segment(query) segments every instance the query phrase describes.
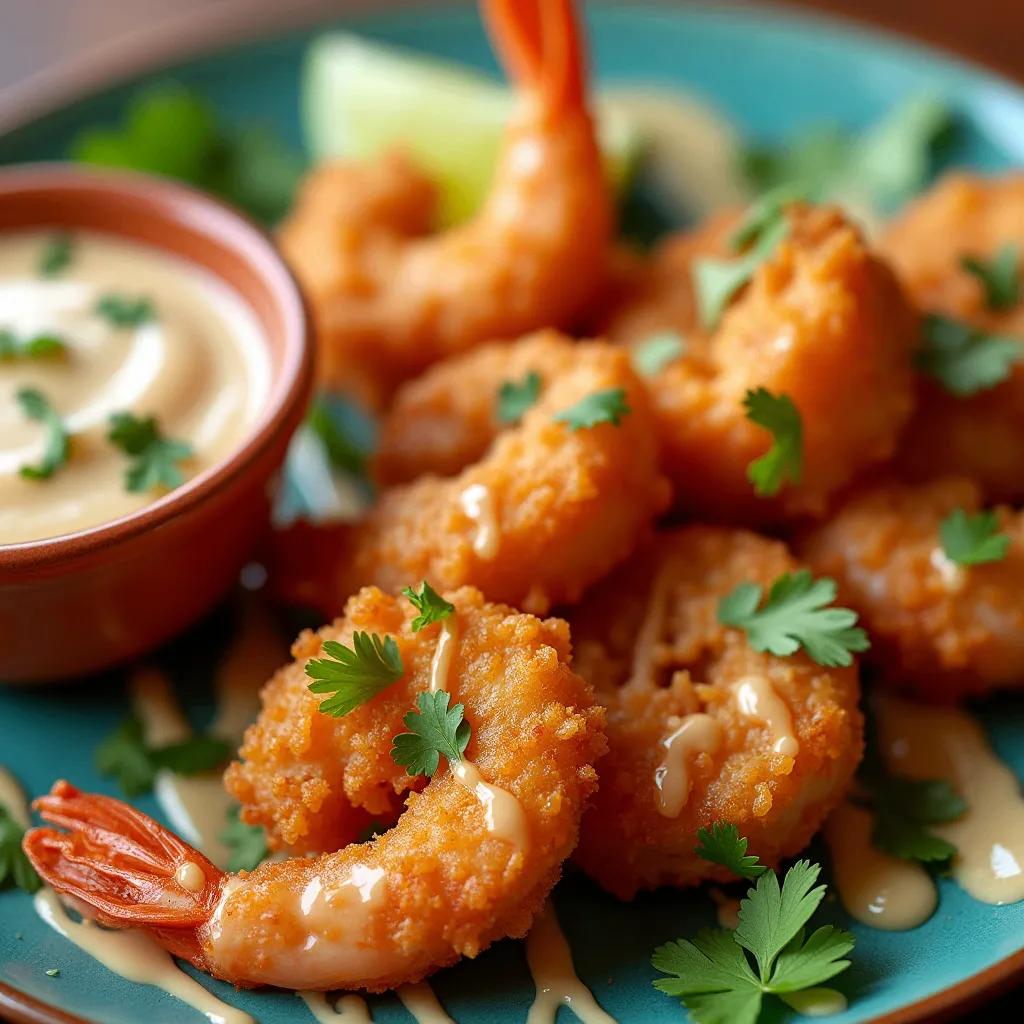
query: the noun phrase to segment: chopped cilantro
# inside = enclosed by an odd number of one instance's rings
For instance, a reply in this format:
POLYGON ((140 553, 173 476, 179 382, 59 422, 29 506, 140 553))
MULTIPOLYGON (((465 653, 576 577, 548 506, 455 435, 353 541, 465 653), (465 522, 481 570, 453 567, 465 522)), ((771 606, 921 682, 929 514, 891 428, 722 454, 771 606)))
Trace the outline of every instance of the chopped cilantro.
POLYGON ((96 314, 104 318, 113 326, 117 328, 135 327, 155 319, 155 311, 150 301, 144 297, 131 298, 115 293, 108 293, 98 299, 95 308, 96 314))
POLYGON ((424 580, 421 584, 420 592, 416 593, 411 587, 404 588, 402 592, 420 613, 411 623, 412 632, 417 632, 428 625, 448 618, 455 610, 453 605, 445 600, 424 580))
POLYGON ((0 803, 0 891, 13 885, 28 893, 34 893, 41 887, 42 883, 21 847, 25 830, 9 813, 4 806, 0 803))
POLYGON ((308 427, 321 439, 331 464, 335 468, 359 476, 365 474, 368 452, 351 437, 340 417, 335 415, 330 400, 318 397, 311 406, 307 418, 308 427))
POLYGON ((628 415, 631 411, 626 400, 626 391, 622 388, 610 388, 597 391, 587 396, 572 406, 555 415, 553 420, 566 423, 570 431, 591 428, 599 424, 608 423, 619 426, 622 417, 628 415))
POLYGON ((934 314, 925 318, 923 328, 923 343, 915 358, 918 368, 938 381, 945 390, 958 397, 967 397, 993 387, 1007 379, 1011 375, 1013 367, 1024 356, 1024 347, 1018 339, 988 334, 972 325, 942 315, 934 314))
POLYGON ((774 496, 779 492, 786 477, 794 484, 799 484, 802 475, 803 457, 802 421, 799 412, 790 398, 784 394, 776 396, 763 387, 746 393, 744 401, 748 419, 772 433, 773 444, 767 453, 750 463, 747 470, 748 479, 754 484, 756 494, 760 497, 774 496))
POLYGON ((228 808, 226 829, 220 834, 220 841, 231 851, 226 867, 229 872, 236 873, 243 870, 248 871, 255 869, 268 855, 269 851, 264 830, 261 826, 248 824, 240 819, 240 806, 236 805, 228 808))
POLYGON ((917 780, 900 776, 891 776, 880 780, 874 791, 874 803, 876 818, 872 841, 878 849, 902 859, 926 862, 947 861, 957 852, 954 845, 930 832, 928 827, 953 821, 966 813, 967 805, 947 780, 917 780))
POLYGON ((66 232, 57 232, 50 236, 45 245, 40 257, 38 265, 38 274, 43 277, 55 277, 68 267, 73 257, 73 240, 70 234, 66 232))
POLYGON ((498 391, 496 407, 496 417, 499 423, 506 425, 516 425, 525 413, 539 398, 542 385, 542 377, 535 371, 529 371, 522 382, 506 381, 502 383, 498 391))
POLYGON ((1011 541, 1008 535, 999 532, 997 517, 993 511, 983 511, 971 516, 963 508, 956 508, 940 523, 940 536, 943 550, 947 558, 958 565, 967 566, 999 561, 1006 557, 1011 541))
POLYGON ((996 312, 1009 309, 1017 305, 1020 300, 1021 286, 1020 247, 1012 242, 1003 246, 991 260, 986 260, 980 257, 966 256, 962 258, 961 265, 965 271, 975 276, 980 282, 985 291, 987 307, 996 312))
POLYGON ((460 702, 449 710, 450 695, 444 689, 432 693, 424 691, 419 693, 417 699, 418 710, 408 712, 403 719, 408 732, 397 735, 394 739, 391 755, 396 764, 405 768, 410 776, 424 774, 431 777, 438 771, 441 754, 451 763, 461 760, 471 735, 471 727, 464 719, 464 707, 460 702))
POLYGON ((49 358, 63 355, 66 351, 66 346, 62 339, 53 333, 42 333, 23 340, 17 338, 11 331, 0 329, 0 360, 23 358, 34 359, 49 358))
POLYGON ((164 438, 154 417, 139 418, 128 412, 111 414, 108 438, 110 443, 123 450, 132 460, 126 473, 125 484, 128 492, 137 493, 161 489, 174 489, 182 484, 184 478, 177 464, 191 458, 194 454, 191 446, 185 442, 164 438))
POLYGON ((666 331, 649 337, 631 350, 631 361, 638 374, 648 379, 653 378, 683 355, 687 349, 685 339, 675 331, 666 331))
POLYGON ((38 466, 21 466, 20 473, 23 478, 33 480, 44 480, 49 478, 68 461, 70 450, 70 441, 69 436, 59 416, 42 393, 35 388, 23 388, 16 393, 16 398, 27 417, 43 424, 45 429, 44 449, 42 459, 38 466))
POLYGON ((867 650, 870 644, 865 630, 855 626, 858 616, 853 610, 828 606, 836 599, 837 589, 835 581, 825 576, 813 581, 810 571, 805 569, 794 573, 785 573, 773 582, 763 608, 759 608, 763 595, 763 586, 743 582, 718 603, 718 621, 724 625, 744 630, 751 645, 756 651, 767 651, 777 656, 788 656, 803 648, 811 659, 825 667, 852 665, 851 653, 867 650))
POLYGON ((803 196, 799 186, 787 183, 772 189, 761 196, 751 205, 728 242, 734 251, 740 252, 759 240, 765 232, 771 230, 784 216, 785 208, 792 203, 799 201, 803 196))
POLYGON ((698 830, 699 843, 694 852, 703 859, 725 867, 733 873, 748 880, 758 878, 768 868, 758 863, 758 857, 746 854, 748 839, 739 837, 737 825, 717 821, 712 824, 711 832, 701 826, 698 830))
POLYGON ((353 635, 353 646, 349 648, 336 641, 324 641, 322 648, 327 658, 310 660, 305 667, 305 673, 312 681, 307 688, 314 694, 331 693, 335 695, 320 703, 319 710, 336 718, 342 717, 371 699, 401 679, 405 671, 399 649, 393 638, 357 631, 353 635))

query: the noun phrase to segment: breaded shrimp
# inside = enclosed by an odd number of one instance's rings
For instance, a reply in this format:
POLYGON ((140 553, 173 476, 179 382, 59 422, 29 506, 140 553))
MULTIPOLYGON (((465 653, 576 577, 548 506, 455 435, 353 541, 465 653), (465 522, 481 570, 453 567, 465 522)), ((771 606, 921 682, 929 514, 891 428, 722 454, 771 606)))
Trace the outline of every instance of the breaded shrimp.
POLYGON ((1024 678, 1024 516, 1003 506, 994 510, 1000 530, 1012 539, 1006 557, 996 562, 965 567, 954 564, 944 555, 939 523, 958 507, 973 515, 983 507, 982 493, 972 480, 948 476, 923 485, 910 486, 892 482, 875 483, 852 494, 829 521, 807 533, 799 542, 799 551, 817 572, 836 578, 843 603, 859 612, 873 642, 869 657, 878 664, 886 684, 937 702, 950 702, 999 688, 1021 686, 1024 678))
POLYGON ((688 886, 707 879, 730 880, 729 873, 694 855, 698 829, 719 820, 735 823, 762 860, 771 865, 802 850, 843 795, 861 757, 863 741, 857 668, 822 668, 802 653, 784 658, 753 651, 743 633, 722 626, 717 619, 717 601, 746 580, 768 586, 781 574, 799 568, 782 544, 742 531, 706 526, 694 526, 657 536, 626 565, 595 587, 571 614, 576 670, 594 684, 596 697, 607 709, 608 755, 599 762, 600 788, 592 809, 585 815, 575 860, 606 889, 623 899, 662 885, 688 886))
MULTIPOLYGON (((546 623, 485 602, 477 591, 452 593, 462 637, 442 687, 463 704, 472 732, 465 758, 437 773, 421 793, 412 793, 395 827, 375 840, 311 858, 264 863, 251 873, 228 875, 147 816, 110 797, 83 795, 63 781, 35 804, 44 819, 71 831, 39 828, 27 833, 23 847, 41 875, 57 892, 82 900, 107 926, 143 928, 173 953, 214 976, 242 986, 273 985, 294 989, 364 988, 375 992, 415 980, 464 956, 474 956, 498 938, 525 935, 575 845, 581 813, 598 780, 592 763, 606 748, 602 730, 603 711, 593 703, 591 688, 568 668, 568 626, 557 619, 546 623)), ((296 664, 270 683, 263 720, 282 714, 277 745, 261 766, 270 778, 279 755, 284 794, 290 790, 301 751, 338 785, 358 776, 362 790, 396 789, 398 770, 388 753, 417 692, 428 688, 430 655, 441 627, 436 624, 412 635, 410 603, 368 589, 352 602, 349 620, 299 639, 296 664), (356 625, 394 636, 407 666, 403 679, 342 720, 334 720, 317 710, 318 701, 297 685, 305 659, 319 653, 323 639, 349 639, 356 625)), ((258 738, 276 732, 262 724, 246 741, 251 754, 258 738)))
POLYGON ((770 523, 797 516, 821 516, 831 495, 866 467, 889 458, 912 407, 911 350, 916 343, 917 321, 891 271, 871 253, 857 229, 836 209, 793 205, 788 208, 789 233, 727 310, 717 329, 710 335, 700 327, 691 274, 696 259, 735 257, 728 244, 737 224, 736 213, 718 215, 696 232, 669 240, 657 251, 646 273, 626 272, 625 298, 597 329, 611 340, 634 348, 665 330, 677 331, 685 339, 685 352, 649 382, 668 472, 674 483, 678 507, 740 524, 770 523), (744 394, 759 388, 790 396, 801 416, 803 431, 803 473, 799 486, 787 481, 776 499, 758 498, 746 475, 749 464, 771 448, 770 433, 745 418, 744 394))
POLYGON ((395 594, 412 579, 427 579, 437 590, 477 585, 491 599, 543 615, 554 605, 575 602, 586 588, 631 553, 669 501, 669 485, 659 472, 655 430, 646 394, 624 351, 596 342, 577 345, 570 370, 552 379, 537 402, 526 411, 519 425, 500 434, 483 459, 453 478, 423 477, 410 484, 386 489, 361 524, 318 529, 302 524, 280 536, 271 566, 271 584, 285 601, 313 607, 328 617, 338 613, 349 595, 368 583, 395 594), (574 430, 554 417, 598 392, 622 390, 629 411, 619 420, 574 430))
POLYGON ((520 104, 506 130, 504 147, 487 204, 473 221, 440 235, 429 235, 436 203, 435 187, 400 153, 369 167, 345 163, 328 164, 314 170, 303 185, 295 208, 281 232, 280 245, 311 301, 319 337, 321 383, 344 390, 352 374, 380 396, 439 359, 491 339, 516 336, 544 326, 570 327, 583 314, 599 289, 613 228, 613 209, 586 100, 585 56, 572 0, 480 0, 496 48, 518 90, 520 104))
MULTIPOLYGON (((890 226, 879 243, 911 297, 924 312, 945 314, 993 334, 1024 339, 1024 303, 999 312, 988 309, 982 283, 961 266, 963 256, 990 260, 1009 242, 1024 247, 1024 173, 991 180, 961 173, 950 175, 910 206, 890 226)), ((930 377, 920 377, 917 409, 904 435, 897 458, 902 473, 911 480, 922 481, 948 474, 973 477, 980 485, 986 501, 1024 501, 1024 397, 1024 362, 1018 362, 1004 382, 966 398, 951 394, 930 377)))

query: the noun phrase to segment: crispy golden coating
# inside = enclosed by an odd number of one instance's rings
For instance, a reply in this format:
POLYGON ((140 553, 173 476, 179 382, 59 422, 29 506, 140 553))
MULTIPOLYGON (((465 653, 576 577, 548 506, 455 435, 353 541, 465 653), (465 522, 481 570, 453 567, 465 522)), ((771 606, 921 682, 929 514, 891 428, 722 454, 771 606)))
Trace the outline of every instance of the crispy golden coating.
POLYGON ((844 793, 862 755, 863 729, 856 668, 826 670, 801 653, 785 659, 753 651, 742 633, 717 623, 717 601, 745 580, 770 585, 780 574, 798 567, 783 545, 746 532, 706 526, 695 526, 657 536, 628 563, 592 590, 571 616, 577 671, 594 684, 596 697, 607 707, 608 755, 598 763, 600 790, 584 820, 575 860, 609 891, 624 899, 664 884, 683 886, 731 876, 694 855, 697 830, 719 820, 735 823, 762 860, 771 865, 802 850, 844 793), (679 816, 667 817, 660 810, 655 778, 666 757, 664 742, 689 714, 711 715, 722 729, 718 750, 697 752, 688 759, 690 790, 679 816), (751 679, 766 681, 788 710, 799 749, 794 757, 773 750, 779 735, 739 710, 736 687, 751 679))
POLYGON ((857 229, 836 209, 795 206, 788 211, 790 233, 727 310, 718 328, 710 335, 701 330, 690 276, 695 259, 735 257, 728 244, 737 221, 735 213, 716 216, 695 232, 669 240, 658 251, 645 274, 623 267, 625 299, 600 328, 611 340, 633 347, 664 330, 678 331, 686 341, 686 352, 649 382, 669 474, 675 484, 677 506, 724 521, 752 524, 825 513, 828 498, 866 467, 889 458, 912 407, 913 384, 910 360, 918 323, 891 271, 870 252, 857 229), (747 477, 747 466, 771 447, 770 433, 747 420, 743 403, 747 390, 762 388, 791 397, 803 419, 804 471, 800 485, 785 484, 777 499, 758 499, 747 477))
POLYGON ((982 494, 973 480, 949 477, 914 487, 885 481, 854 492, 827 522, 804 535, 798 548, 817 573, 833 576, 839 584, 841 603, 858 611, 873 641, 869 657, 879 666, 886 684, 937 702, 947 702, 999 688, 1021 685, 1024 673, 1024 518, 1004 506, 994 510, 1001 530, 1012 538, 1006 559, 989 564, 958 568, 943 556, 939 523, 958 507, 974 515, 982 506, 982 494))
MULTIPOLYGON (((879 243, 914 302, 926 313, 941 313, 1004 336, 1024 337, 1024 303, 1002 312, 988 310, 981 282, 961 266, 965 255, 990 259, 1008 242, 1024 246, 1024 173, 996 179, 985 179, 965 174, 950 175, 910 206, 891 225, 879 243)), ((1018 363, 1007 381, 970 397, 956 397, 929 378, 921 377, 918 388, 918 406, 901 443, 897 459, 902 473, 912 480, 923 481, 947 474, 969 476, 977 480, 987 501, 1024 501, 1024 398, 1024 363, 1018 363)))
POLYGON ((326 616, 334 615, 360 586, 372 584, 395 594, 411 580, 427 579, 438 590, 476 585, 491 598, 541 615, 555 604, 576 602, 584 589, 629 555, 669 500, 669 484, 659 473, 657 442, 647 396, 624 351, 598 342, 578 346, 572 370, 556 378, 517 426, 499 435, 483 459, 452 479, 425 476, 410 484, 385 490, 362 524, 324 529, 300 526, 279 537, 271 580, 284 600, 313 607, 326 616), (575 431, 553 417, 601 389, 623 389, 630 411, 617 425, 607 422, 575 431), (478 516, 471 512, 474 500, 485 506, 478 516), (490 534, 495 546, 490 550, 482 543, 490 534))

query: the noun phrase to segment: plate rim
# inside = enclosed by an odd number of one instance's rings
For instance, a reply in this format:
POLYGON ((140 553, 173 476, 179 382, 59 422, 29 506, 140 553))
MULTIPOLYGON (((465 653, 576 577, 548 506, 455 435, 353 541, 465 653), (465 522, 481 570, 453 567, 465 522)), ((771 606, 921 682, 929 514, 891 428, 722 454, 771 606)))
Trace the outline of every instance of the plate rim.
MULTIPOLYGON (((213 8, 182 13, 151 26, 144 26, 38 72, 0 90, 0 137, 57 113, 65 107, 144 76, 156 75, 181 63, 226 53, 271 38, 275 32, 311 29, 352 16, 388 13, 423 13, 422 4, 412 0, 290 0, 289 5, 255 6, 251 0, 225 0, 213 8)), ((897 46, 914 57, 953 66, 985 82, 1012 89, 1024 103, 1024 75, 972 54, 855 17, 774 0, 756 3, 747 0, 605 0, 591 6, 613 10, 643 9, 663 11, 675 9, 717 14, 732 10, 748 20, 826 34, 856 45, 891 48, 897 46)), ((1024 980, 1024 947, 975 974, 929 996, 870 1019, 864 1024, 939 1024, 987 1002, 1024 980)), ((0 1018, 19 1024, 98 1024, 41 1000, 0 980, 0 1018)), ((468 7, 472 0, 432 0, 432 7, 450 10, 468 7)))

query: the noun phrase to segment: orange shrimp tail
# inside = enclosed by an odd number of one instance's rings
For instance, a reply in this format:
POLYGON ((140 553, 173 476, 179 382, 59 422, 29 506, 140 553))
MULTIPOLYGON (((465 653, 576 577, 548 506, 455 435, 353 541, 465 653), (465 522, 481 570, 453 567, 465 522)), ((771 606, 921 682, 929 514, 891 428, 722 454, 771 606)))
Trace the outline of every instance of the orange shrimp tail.
POLYGON ((494 47, 509 75, 520 88, 541 94, 548 110, 553 113, 584 107, 586 94, 586 64, 582 39, 582 31, 573 0, 480 0, 482 12, 494 47))
POLYGON ((22 847, 41 878, 59 893, 76 898, 94 909, 98 921, 114 927, 140 927, 154 932, 168 949, 192 959, 194 942, 192 929, 208 921, 216 907, 225 875, 205 857, 148 816, 120 801, 106 796, 82 793, 63 779, 55 783, 50 793, 32 803, 43 819, 69 831, 38 827, 27 832, 22 847), (190 929, 189 934, 165 939, 162 929, 190 929), (191 891, 199 874, 187 864, 195 865, 206 879, 196 891, 191 891))

